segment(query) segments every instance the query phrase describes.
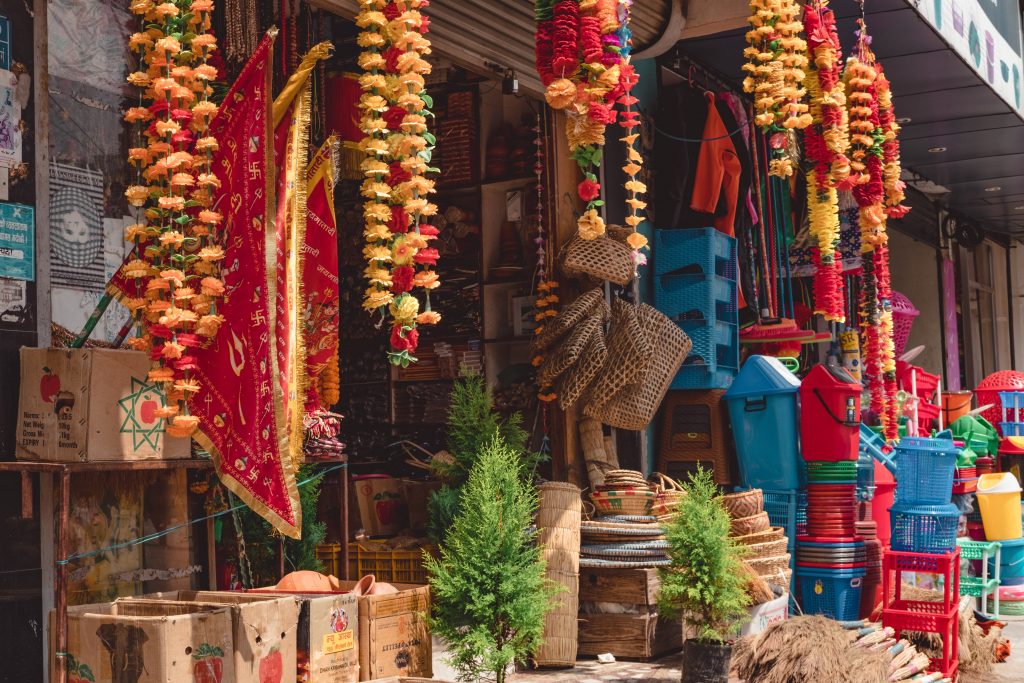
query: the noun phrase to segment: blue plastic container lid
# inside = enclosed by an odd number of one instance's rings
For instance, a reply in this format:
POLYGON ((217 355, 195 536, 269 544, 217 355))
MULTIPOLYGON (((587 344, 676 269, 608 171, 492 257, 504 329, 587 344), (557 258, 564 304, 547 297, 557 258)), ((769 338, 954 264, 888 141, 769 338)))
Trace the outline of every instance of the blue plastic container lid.
POLYGON ((928 505, 918 505, 912 504, 896 503, 889 510, 890 513, 905 514, 947 516, 955 515, 959 516, 960 512, 956 505, 951 503, 928 505))
POLYGON ((903 437, 895 448, 897 452, 909 451, 920 452, 929 452, 937 454, 956 454, 956 448, 952 439, 917 437, 903 437))
POLYGON ((752 355, 744 362, 732 384, 723 397, 729 399, 788 393, 796 393, 800 386, 800 380, 781 363, 776 357, 759 355, 752 355))
POLYGON ((866 566, 846 569, 836 569, 818 568, 802 567, 798 565, 796 568, 796 574, 801 577, 805 576, 817 578, 856 578, 865 576, 867 572, 866 566))

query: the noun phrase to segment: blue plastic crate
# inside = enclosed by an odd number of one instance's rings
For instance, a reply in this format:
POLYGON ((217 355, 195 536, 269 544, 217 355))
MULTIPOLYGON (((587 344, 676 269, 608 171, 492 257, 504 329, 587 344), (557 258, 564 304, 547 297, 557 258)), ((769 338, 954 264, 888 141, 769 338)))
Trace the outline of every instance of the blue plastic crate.
POLYGON ((737 326, 726 322, 718 321, 707 323, 700 321, 685 321, 678 324, 692 341, 693 346, 686 360, 692 364, 700 362, 705 365, 723 366, 729 368, 737 368, 739 364, 739 338, 737 326))
MULTIPOLYGON (((767 491, 763 491, 764 509, 768 514, 771 526, 782 527, 788 540, 788 548, 791 558, 791 569, 795 558, 795 546, 797 531, 801 493, 797 491, 767 491)), ((804 495, 804 506, 806 506, 806 499, 804 495)))
POLYGON ((957 456, 953 441, 945 439, 904 437, 900 442, 895 452, 897 491, 896 489, 896 503, 907 505, 940 505, 950 503, 957 456))
POLYGON ((712 365, 706 365, 698 363, 688 364, 684 362, 683 366, 678 371, 670 386, 671 390, 692 389, 726 389, 732 384, 737 372, 736 368, 712 365))
POLYGON ((736 281, 737 277, 736 239, 713 228, 709 227, 688 229, 659 229, 655 231, 654 247, 652 252, 654 263, 654 275, 659 276, 676 271, 689 271, 697 268, 706 275, 715 275, 736 281))
POLYGON ((1006 422, 1000 421, 998 423, 1000 431, 1004 437, 1011 436, 1024 436, 1024 422, 1006 422))
POLYGON ((689 320, 703 320, 709 323, 719 321, 735 324, 737 320, 737 282, 716 275, 694 274, 669 274, 654 278, 654 297, 655 307, 667 316, 678 322, 689 320))
POLYGON ((896 504, 890 509, 891 545, 892 550, 934 554, 944 554, 955 550, 960 513, 956 506, 950 503, 941 505, 927 505, 909 506, 896 504))
POLYGON ((800 589, 801 607, 804 614, 817 614, 841 621, 856 621, 859 617, 863 578, 866 573, 866 568, 844 569, 826 569, 797 567, 796 574, 800 589))

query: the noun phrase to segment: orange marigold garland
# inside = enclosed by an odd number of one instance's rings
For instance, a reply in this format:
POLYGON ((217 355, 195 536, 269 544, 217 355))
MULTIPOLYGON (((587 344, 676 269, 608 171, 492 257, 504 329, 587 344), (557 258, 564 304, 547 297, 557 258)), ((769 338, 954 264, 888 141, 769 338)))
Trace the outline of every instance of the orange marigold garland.
POLYGON ((879 78, 880 70, 876 64, 865 25, 861 18, 858 33, 857 54, 849 58, 844 76, 850 109, 852 171, 856 181, 853 194, 859 208, 859 224, 861 233, 862 279, 860 309, 864 371, 871 394, 871 409, 879 417, 887 439, 892 440, 897 437, 895 359, 886 224, 887 216, 884 166, 886 137, 882 122, 882 110, 891 109, 891 100, 881 92, 888 90, 887 82, 879 78))
POLYGON ((435 267, 440 254, 429 242, 437 238, 438 230, 426 222, 438 209, 428 198, 435 191, 434 182, 425 176, 439 171, 429 166, 436 138, 426 129, 432 101, 425 91, 424 77, 432 70, 424 56, 430 53, 430 42, 425 37, 429 20, 418 11, 428 5, 427 0, 360 0, 356 23, 362 29, 357 42, 364 50, 357 61, 365 73, 360 77, 362 117, 360 127, 365 136, 360 145, 366 156, 362 164, 366 247, 362 250, 368 264, 364 272, 369 285, 364 296, 364 308, 370 312, 380 310, 385 318, 390 317, 390 362, 405 367, 414 361, 419 338, 418 326, 439 323, 441 315, 431 310, 429 291, 441 285, 435 267), (423 306, 413 292, 416 288, 424 290, 423 306))
POLYGON ((840 75, 841 48, 835 26, 835 20, 826 0, 816 0, 805 5, 804 21, 810 58, 805 82, 813 123, 804 129, 804 146, 809 168, 806 174, 808 199, 809 231, 813 241, 812 251, 816 267, 814 283, 815 312, 823 315, 829 321, 841 322, 845 320, 842 264, 838 252, 840 232, 837 189, 848 181, 850 168, 846 155, 849 145, 845 105, 846 99, 840 75))
POLYGON ((743 50, 747 61, 742 68, 747 74, 743 83, 744 92, 754 94, 755 122, 767 136, 772 153, 768 168, 769 175, 784 178, 792 176, 794 169, 793 150, 795 146, 794 130, 806 128, 811 122, 808 105, 804 101, 805 91, 803 86, 808 59, 806 42, 799 36, 804 27, 799 19, 799 5, 793 0, 750 0, 751 15, 748 20, 752 29, 746 33, 748 47, 743 50))
POLYGON ((135 145, 129 151, 129 161, 137 170, 137 181, 125 191, 126 199, 137 211, 137 222, 126 229, 126 240, 134 244, 137 257, 125 265, 122 274, 144 287, 146 296, 126 302, 139 328, 139 336, 130 341, 131 347, 149 351, 154 362, 148 380, 163 385, 169 405, 157 410, 157 416, 167 419, 167 434, 180 437, 191 436, 198 426, 198 418, 189 414, 188 401, 201 387, 191 376, 196 358, 189 352, 216 334, 223 320, 216 310, 225 289, 219 275, 223 251, 217 239, 222 216, 211 208, 212 194, 221 184, 210 164, 218 141, 203 134, 218 107, 209 100, 218 69, 209 63, 217 44, 211 30, 212 0, 174 0, 157 4, 149 0, 133 0, 129 6, 145 29, 130 36, 129 48, 140 55, 138 69, 127 77, 129 83, 141 89, 139 105, 128 109, 123 118, 136 126, 135 145))

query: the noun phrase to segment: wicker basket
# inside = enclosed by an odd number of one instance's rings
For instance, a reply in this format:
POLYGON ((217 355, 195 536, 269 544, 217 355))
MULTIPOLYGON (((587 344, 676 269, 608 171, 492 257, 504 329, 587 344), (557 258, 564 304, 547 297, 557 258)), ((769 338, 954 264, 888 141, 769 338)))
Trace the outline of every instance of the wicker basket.
POLYGON ((756 532, 744 535, 734 535, 734 539, 738 544, 745 545, 754 545, 771 542, 786 538, 783 527, 770 527, 768 530, 756 532))
POLYGON ((559 405, 562 410, 567 410, 573 406, 587 389, 598 375, 607 359, 608 351, 603 328, 599 328, 597 332, 592 335, 578 362, 562 375, 557 390, 559 405))
POLYGON ((720 497, 719 499, 728 512, 731 518, 736 519, 753 516, 765 510, 764 509, 763 491, 759 489, 749 490, 725 495, 720 497))
POLYGON ((608 464, 604 446, 603 426, 597 421, 584 418, 579 423, 580 442, 591 488, 595 489, 604 483, 606 473, 612 467, 608 464))
POLYGON ((605 236, 590 240, 585 240, 578 237, 569 242, 566 248, 562 263, 562 272, 569 277, 587 276, 599 280, 605 280, 620 285, 626 285, 632 280, 635 272, 635 265, 632 251, 627 245, 605 236))
POLYGON ((546 666, 568 666, 574 663, 576 654, 578 599, 579 551, 581 541, 582 499, 580 489, 573 484, 558 482, 547 482, 538 486, 539 498, 537 521, 539 530, 538 541, 542 546, 547 579, 564 588, 556 598, 556 605, 545 617, 544 637, 543 644, 535 655, 539 665, 546 666))
POLYGON ((550 386, 567 370, 578 362, 595 334, 603 336, 603 321, 599 311, 590 314, 578 324, 555 346, 550 349, 544 362, 538 370, 536 380, 537 386, 550 386))
POLYGON ((681 500, 686 494, 681 485, 673 479, 661 473, 654 473, 651 478, 652 484, 657 494, 651 508, 651 513, 659 517, 671 514, 677 510, 681 500))
POLYGON ((535 352, 544 352, 593 312, 598 312, 603 320, 607 320, 610 311, 604 297, 604 288, 597 287, 581 294, 574 300, 563 308, 558 315, 544 325, 542 331, 536 335, 532 343, 532 347, 535 352))
POLYGON ((591 494, 591 499, 599 513, 610 514, 645 515, 649 513, 656 494, 652 491, 608 492, 598 491, 591 494))
POLYGON ((544 667, 570 667, 575 665, 577 650, 579 598, 579 572, 565 572, 555 571, 548 568, 547 579, 560 588, 559 593, 553 598, 554 606, 545 616, 543 642, 534 656, 538 665, 544 667))
POLYGON ((744 554, 744 559, 748 561, 764 558, 777 556, 786 553, 788 548, 788 539, 784 537, 778 539, 752 544, 743 544, 744 554))
MULTIPOLYGON (((643 304, 637 310, 637 320, 653 354, 647 358, 638 380, 625 384, 607 400, 601 403, 589 400, 584 409, 585 414, 613 427, 630 430, 644 430, 651 422, 677 371, 692 348, 692 342, 682 329, 663 314, 649 305, 643 304)), ((606 362, 605 373, 615 376, 616 370, 606 362)))
POLYGON ((745 536, 770 529, 770 521, 767 512, 761 512, 752 516, 741 518, 731 520, 731 530, 733 536, 745 536))
POLYGON ((789 570, 791 556, 786 552, 785 554, 761 558, 744 560, 757 574, 763 578, 767 578, 776 575, 781 572, 789 570))

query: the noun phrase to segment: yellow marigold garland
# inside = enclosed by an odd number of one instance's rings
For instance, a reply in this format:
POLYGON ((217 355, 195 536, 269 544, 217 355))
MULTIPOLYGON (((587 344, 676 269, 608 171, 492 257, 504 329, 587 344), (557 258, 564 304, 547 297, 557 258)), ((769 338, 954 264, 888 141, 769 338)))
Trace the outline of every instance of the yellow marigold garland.
POLYGON ((127 109, 123 119, 136 126, 135 145, 129 151, 129 161, 137 170, 137 181, 124 192, 128 202, 140 212, 136 223, 127 228, 125 238, 134 244, 138 257, 125 265, 122 274, 146 290, 144 297, 126 302, 141 331, 130 343, 133 348, 149 351, 155 363, 148 380, 164 385, 168 405, 157 410, 157 416, 167 419, 167 434, 188 437, 198 428, 198 417, 189 414, 188 401, 201 387, 191 376, 196 358, 189 352, 216 334, 223 320, 216 307, 224 292, 219 266, 224 254, 217 238, 222 215, 211 209, 212 194, 221 184, 210 164, 218 141, 204 134, 217 106, 209 100, 218 70, 209 62, 217 42, 211 31, 213 0, 173 0, 157 4, 149 0, 133 0, 129 7, 145 28, 129 37, 129 48, 140 56, 138 68, 126 81, 141 89, 139 105, 127 109))
POLYGON ((431 310, 429 291, 441 285, 434 267, 440 254, 428 243, 437 238, 438 231, 426 221, 437 213, 437 207, 427 199, 435 191, 434 182, 425 176, 439 170, 430 166, 435 138, 426 128, 432 101, 425 91, 424 77, 432 70, 424 56, 430 53, 430 42, 425 36, 429 23, 419 10, 428 4, 425 0, 361 0, 356 22, 361 30, 357 43, 364 49, 357 61, 365 73, 360 77, 362 117, 360 127, 365 136, 360 145, 366 156, 362 164, 366 247, 362 251, 368 263, 364 273, 369 285, 364 296, 364 308, 371 312, 379 310, 391 320, 389 361, 404 367, 417 359, 412 355, 418 346, 418 326, 439 323, 441 315, 431 310), (414 288, 424 290, 423 306, 413 292, 414 288))

